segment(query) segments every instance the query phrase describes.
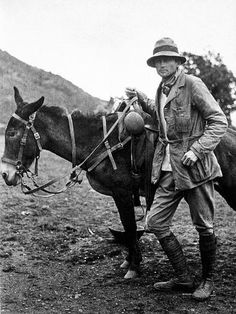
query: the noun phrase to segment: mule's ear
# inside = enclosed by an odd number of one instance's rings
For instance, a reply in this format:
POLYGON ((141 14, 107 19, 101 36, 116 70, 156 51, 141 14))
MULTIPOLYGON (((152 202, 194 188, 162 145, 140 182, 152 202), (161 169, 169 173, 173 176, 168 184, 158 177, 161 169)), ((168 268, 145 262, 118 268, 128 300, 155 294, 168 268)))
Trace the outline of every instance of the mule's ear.
POLYGON ((18 105, 23 103, 23 101, 22 97, 21 97, 18 89, 16 89, 18 88, 14 86, 14 95, 15 101, 17 105, 18 107, 18 105))
POLYGON ((28 117, 39 109, 42 105, 44 101, 44 97, 41 97, 40 99, 32 103, 25 103, 27 102, 18 103, 16 113, 22 117, 24 119, 28 119, 28 117))
POLYGON ((35 101, 35 102, 28 105, 30 109, 29 109, 31 112, 31 114, 38 110, 43 104, 44 100, 44 99, 43 95, 39 100, 35 101))

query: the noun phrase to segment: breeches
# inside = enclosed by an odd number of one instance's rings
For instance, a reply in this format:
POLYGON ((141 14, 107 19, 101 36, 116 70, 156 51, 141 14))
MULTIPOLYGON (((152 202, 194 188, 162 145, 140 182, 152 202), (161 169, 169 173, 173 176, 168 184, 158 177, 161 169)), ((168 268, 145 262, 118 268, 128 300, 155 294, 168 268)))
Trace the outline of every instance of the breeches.
POLYGON ((183 191, 176 191, 175 188, 172 172, 162 172, 162 174, 157 191, 156 192, 153 204, 146 218, 146 230, 155 234, 160 239, 170 234, 170 227, 173 216, 182 198, 184 198, 189 206, 191 218, 194 226, 201 235, 209 235, 213 233, 214 209, 215 206, 214 201, 214 185, 212 180, 192 189, 183 191))

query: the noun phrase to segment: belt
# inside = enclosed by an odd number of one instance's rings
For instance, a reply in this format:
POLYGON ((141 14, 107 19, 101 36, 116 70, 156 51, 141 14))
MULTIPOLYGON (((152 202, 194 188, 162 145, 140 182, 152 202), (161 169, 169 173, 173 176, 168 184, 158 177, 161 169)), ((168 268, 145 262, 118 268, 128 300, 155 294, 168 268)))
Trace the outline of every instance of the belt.
POLYGON ((186 137, 185 137, 181 139, 171 140, 164 138, 159 137, 159 141, 164 145, 179 143, 187 141, 194 139, 196 139, 202 136, 204 134, 202 133, 199 134, 194 136, 186 137))

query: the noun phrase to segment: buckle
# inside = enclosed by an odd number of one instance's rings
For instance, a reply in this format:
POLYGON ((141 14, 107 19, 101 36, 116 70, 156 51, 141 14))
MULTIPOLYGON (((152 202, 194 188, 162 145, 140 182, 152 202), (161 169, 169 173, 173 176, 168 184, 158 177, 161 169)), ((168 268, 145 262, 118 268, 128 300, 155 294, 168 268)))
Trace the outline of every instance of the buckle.
POLYGON ((123 148, 124 147, 123 143, 119 142, 117 145, 117 148, 123 148))
POLYGON ((21 161, 19 159, 16 163, 16 169, 19 173, 20 169, 21 171, 23 166, 21 161))
POLYGON ((32 125, 33 125, 31 121, 28 121, 26 125, 27 130, 28 129, 31 129, 32 125))
POLYGON ((110 150, 111 148, 109 142, 106 140, 104 143, 107 150, 110 150))
POLYGON ((40 136, 38 132, 35 132, 34 135, 35 139, 38 140, 40 139, 40 136))
POLYGON ((27 139, 26 138, 22 138, 20 142, 21 145, 25 146, 26 144, 27 139))

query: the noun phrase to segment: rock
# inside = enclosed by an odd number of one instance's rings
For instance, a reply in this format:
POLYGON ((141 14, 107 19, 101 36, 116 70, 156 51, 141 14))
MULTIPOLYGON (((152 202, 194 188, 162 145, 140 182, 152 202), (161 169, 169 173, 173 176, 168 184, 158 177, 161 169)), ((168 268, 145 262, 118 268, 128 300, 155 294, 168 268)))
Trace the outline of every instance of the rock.
POLYGON ((16 267, 14 265, 10 264, 6 265, 2 268, 3 273, 4 272, 11 272, 15 271, 16 267))
POLYGON ((7 258, 11 256, 12 254, 12 252, 10 251, 0 251, 0 258, 7 258))

